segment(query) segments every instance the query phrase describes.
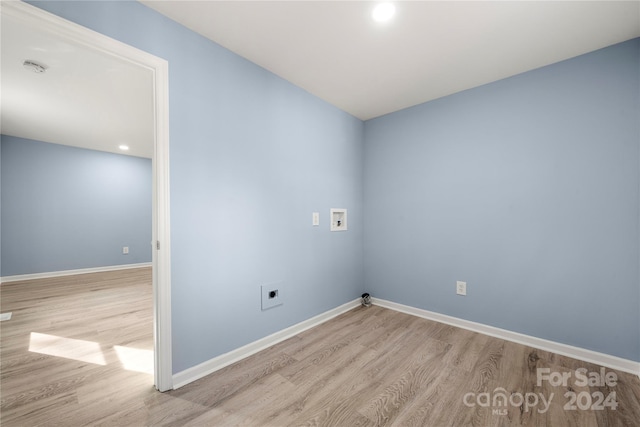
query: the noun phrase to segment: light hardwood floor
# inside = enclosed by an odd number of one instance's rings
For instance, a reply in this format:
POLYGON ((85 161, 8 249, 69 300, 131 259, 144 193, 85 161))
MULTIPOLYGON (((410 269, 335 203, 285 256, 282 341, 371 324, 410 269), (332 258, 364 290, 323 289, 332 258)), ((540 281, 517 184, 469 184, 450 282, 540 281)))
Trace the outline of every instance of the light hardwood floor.
POLYGON ((4 426, 80 426, 84 425, 145 426, 217 426, 236 425, 259 426, 470 426, 640 426, 640 381, 637 376, 615 371, 617 384, 600 387, 581 386, 575 370, 584 367, 588 373, 600 373, 600 367, 594 365, 378 307, 358 308, 175 391, 160 393, 153 389, 151 374, 124 369, 144 369, 144 364, 136 365, 135 356, 147 357, 152 347, 152 326, 150 270, 138 269, 1 285, 0 292, 2 312, 13 311, 13 320, 1 323, 0 423, 4 426), (546 381, 537 387, 537 368, 548 368, 550 374, 571 374, 566 386, 555 386, 546 381), (617 408, 582 409, 601 392, 605 398, 615 391, 617 408), (576 410, 566 410, 567 392, 577 394, 576 410), (492 399, 504 389, 506 406, 492 399), (529 392, 530 407, 518 400, 529 392), (546 411, 542 399, 550 402, 546 411), (539 404, 533 406, 535 392, 539 404))

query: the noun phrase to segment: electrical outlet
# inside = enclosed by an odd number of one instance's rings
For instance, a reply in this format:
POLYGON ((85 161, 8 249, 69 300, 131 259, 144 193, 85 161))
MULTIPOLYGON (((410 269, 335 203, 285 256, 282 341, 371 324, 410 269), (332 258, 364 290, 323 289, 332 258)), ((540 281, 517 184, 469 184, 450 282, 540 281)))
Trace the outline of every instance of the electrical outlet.
POLYGON ((261 307, 263 311, 283 304, 282 295, 282 283, 273 283, 271 284, 261 286, 261 307))
POLYGON ((122 249, 122 253, 125 254, 129 254, 129 247, 125 246, 122 249))
POLYGON ((456 294, 466 296, 466 282, 458 281, 456 283, 456 294))

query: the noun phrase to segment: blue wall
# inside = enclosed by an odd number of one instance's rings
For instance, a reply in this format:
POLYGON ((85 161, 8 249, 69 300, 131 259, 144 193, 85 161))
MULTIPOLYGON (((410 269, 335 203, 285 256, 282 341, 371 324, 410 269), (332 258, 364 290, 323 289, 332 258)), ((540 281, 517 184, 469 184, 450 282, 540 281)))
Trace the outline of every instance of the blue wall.
POLYGON ((365 278, 369 292, 380 298, 518 332, 640 361, 639 274, 639 86, 640 40, 638 39, 375 119, 365 124, 365 278), (467 297, 455 295, 455 281, 467 281, 467 297))
POLYGON ((638 135, 638 40, 363 123, 136 2, 35 2, 37 6, 168 60, 170 83, 173 370, 178 372, 351 300, 366 289, 377 297, 640 361, 638 268, 639 264, 638 135), (286 304, 267 311, 260 310, 260 284, 279 282, 286 304), (327 213, 331 207, 349 208, 349 232, 329 233, 327 213), (468 281, 468 297, 455 297, 454 280, 468 281), (320 211, 322 227, 310 227, 312 211, 320 211))
POLYGON ((169 61, 172 275, 173 372, 178 372, 359 297, 363 287, 362 160, 364 123, 136 2, 37 2, 33 4, 169 61), (261 311, 261 284, 279 283, 284 304, 266 311, 261 311), (328 214, 331 207, 349 209, 349 231, 329 232, 328 214), (311 221, 313 211, 321 213, 321 227, 312 227, 311 221))
POLYGON ((151 231, 152 197, 151 160, 35 141, 2 135, 0 140, 1 162, 1 215, 2 277, 7 276, 87 268, 151 262, 151 231), (122 255, 122 246, 129 246, 129 255, 122 255))

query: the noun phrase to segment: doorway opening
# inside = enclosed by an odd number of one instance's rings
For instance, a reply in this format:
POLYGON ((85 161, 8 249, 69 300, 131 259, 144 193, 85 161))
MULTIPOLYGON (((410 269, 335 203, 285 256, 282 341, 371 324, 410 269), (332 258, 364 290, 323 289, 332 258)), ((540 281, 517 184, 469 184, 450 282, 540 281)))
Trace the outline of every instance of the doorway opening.
MULTIPOLYGON (((12 22, 24 27, 47 33, 53 39, 90 50, 93 54, 123 62, 145 71, 150 75, 152 115, 152 212, 152 263, 154 362, 153 374, 155 387, 161 392, 172 388, 171 338, 170 257, 169 149, 168 112, 168 64, 165 60, 64 19, 23 2, 3 2, 0 11, 3 22, 12 22)), ((41 334, 32 337, 35 347, 53 349, 63 348, 70 343, 41 334)), ((120 348, 118 355, 125 359, 135 359, 136 355, 132 353, 130 349, 120 348)), ((90 348, 91 343, 80 343, 82 348, 90 348)), ((11 42, 4 38, 5 43, 11 42)))

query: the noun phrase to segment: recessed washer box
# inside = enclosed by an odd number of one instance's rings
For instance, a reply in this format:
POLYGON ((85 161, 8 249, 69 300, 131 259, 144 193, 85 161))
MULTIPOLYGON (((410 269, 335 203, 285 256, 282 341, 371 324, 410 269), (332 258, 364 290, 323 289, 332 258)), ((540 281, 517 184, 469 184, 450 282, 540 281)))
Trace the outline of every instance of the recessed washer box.
POLYGON ((283 304, 282 293, 282 287, 281 283, 272 283, 274 284, 261 285, 261 306, 263 311, 283 304))
POLYGON ((330 231, 347 231, 347 209, 332 208, 330 211, 330 221, 331 219, 330 231))

